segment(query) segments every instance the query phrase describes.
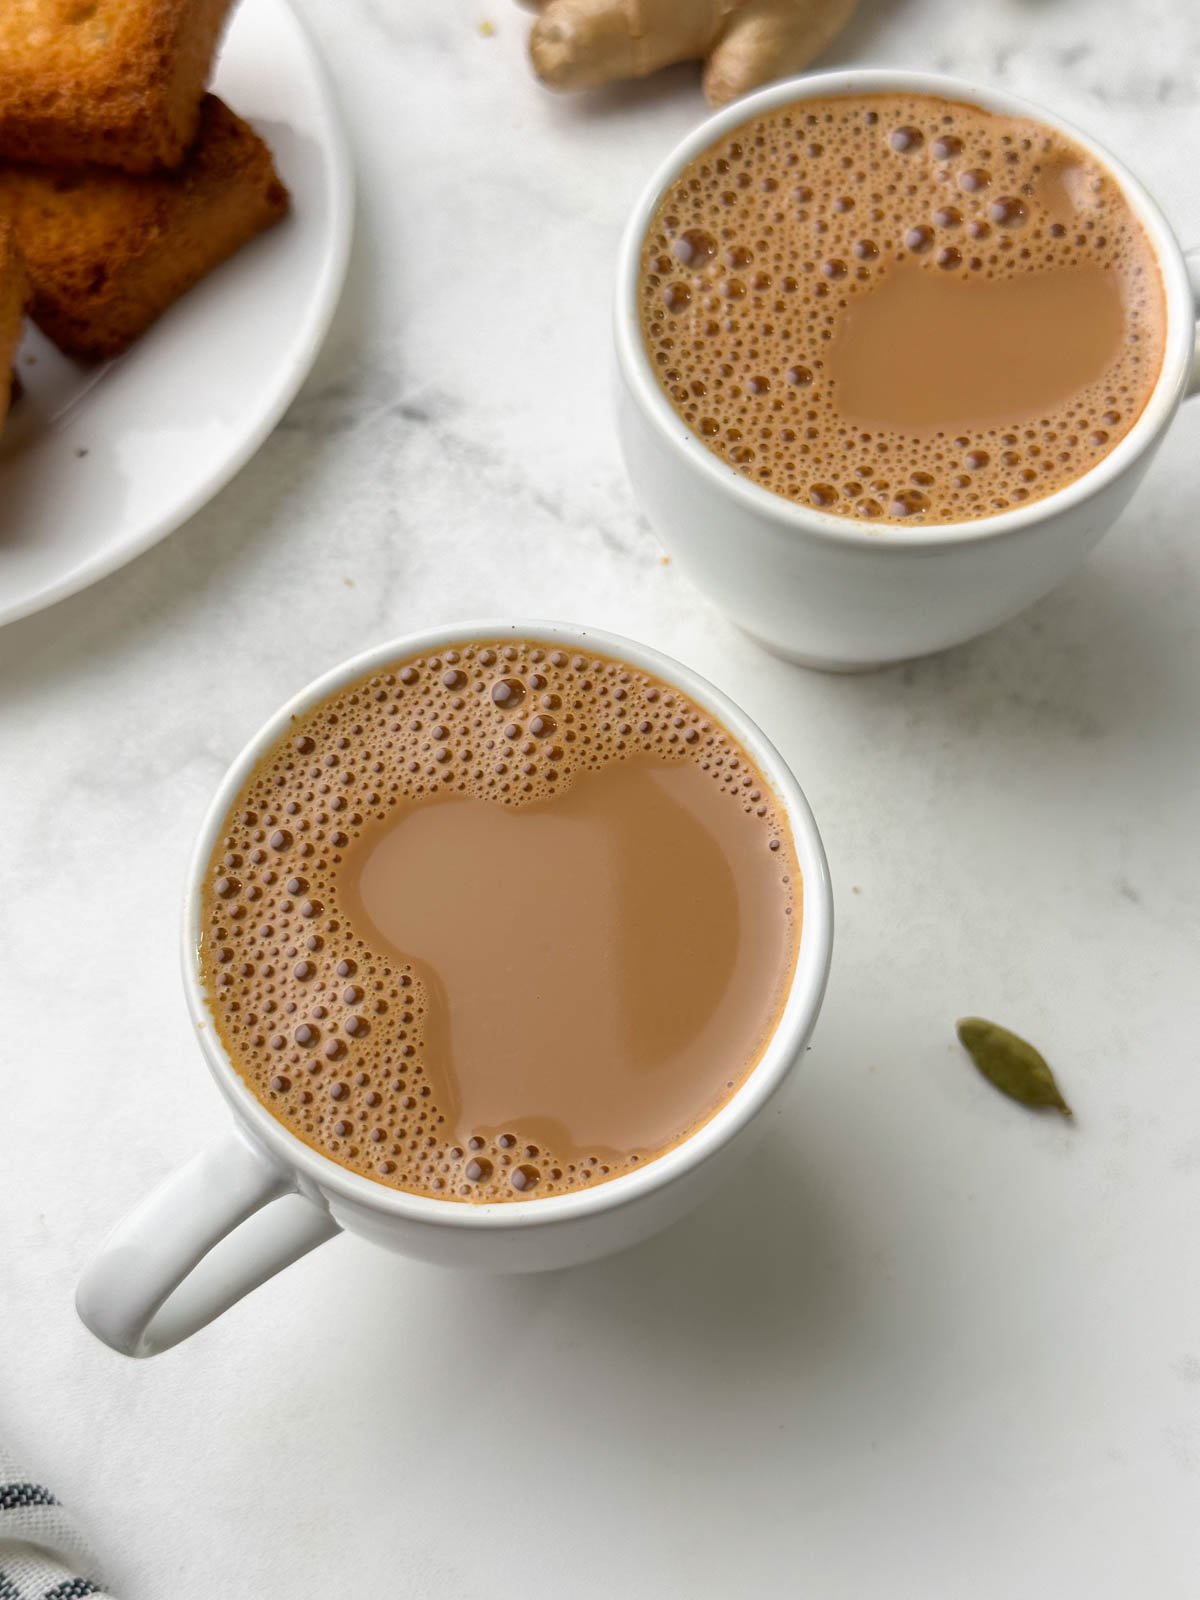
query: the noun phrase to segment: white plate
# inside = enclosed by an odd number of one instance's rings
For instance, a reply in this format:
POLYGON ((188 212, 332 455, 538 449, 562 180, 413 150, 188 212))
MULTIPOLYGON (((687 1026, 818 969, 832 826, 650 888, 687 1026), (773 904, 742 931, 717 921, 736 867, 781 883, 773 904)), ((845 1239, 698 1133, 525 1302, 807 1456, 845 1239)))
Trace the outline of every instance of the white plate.
POLYGON ((354 183, 331 87, 313 43, 284 0, 245 0, 231 24, 212 87, 266 139, 293 198, 292 214, 189 291, 122 359, 97 369, 64 359, 35 329, 28 333, 15 364, 25 390, 0 441, 0 625, 33 612, 104 577, 169 533, 210 499, 259 448, 305 380, 329 324, 344 280, 352 227, 354 183))

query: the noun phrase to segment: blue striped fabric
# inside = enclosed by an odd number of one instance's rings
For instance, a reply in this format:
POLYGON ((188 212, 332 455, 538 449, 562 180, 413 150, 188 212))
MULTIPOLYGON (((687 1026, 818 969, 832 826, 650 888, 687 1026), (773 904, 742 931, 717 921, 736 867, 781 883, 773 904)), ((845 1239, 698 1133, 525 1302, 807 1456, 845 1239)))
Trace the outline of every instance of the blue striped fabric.
POLYGON ((19 1470, 0 1448, 0 1600, 110 1600, 96 1572, 94 1561, 83 1535, 51 1490, 24 1471, 19 1470))

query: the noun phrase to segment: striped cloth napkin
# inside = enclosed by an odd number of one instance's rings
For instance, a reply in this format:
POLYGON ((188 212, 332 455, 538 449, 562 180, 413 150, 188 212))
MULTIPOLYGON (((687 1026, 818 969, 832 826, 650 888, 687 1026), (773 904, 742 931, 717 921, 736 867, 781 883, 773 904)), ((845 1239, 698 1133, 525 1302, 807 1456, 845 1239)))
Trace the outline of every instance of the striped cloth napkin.
POLYGON ((84 1600, 84 1596, 112 1600, 96 1575, 94 1560, 80 1531, 49 1489, 24 1474, 0 1447, 0 1600, 84 1600))

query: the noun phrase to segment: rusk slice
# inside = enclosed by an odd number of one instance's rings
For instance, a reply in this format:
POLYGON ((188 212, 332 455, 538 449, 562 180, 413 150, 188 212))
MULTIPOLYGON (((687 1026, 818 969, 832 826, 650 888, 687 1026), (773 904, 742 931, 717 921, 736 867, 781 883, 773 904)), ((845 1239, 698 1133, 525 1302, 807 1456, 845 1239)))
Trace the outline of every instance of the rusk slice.
POLYGON ((0 0, 0 158, 62 166, 97 163, 144 173, 182 163, 196 135, 199 112, 215 49, 233 0, 0 0))
POLYGON ((199 138, 186 166, 174 173, 138 178, 99 167, 63 173, 31 166, 0 168, 0 212, 9 209, 32 285, 32 316, 45 333, 67 354, 95 358, 117 356, 184 292, 252 237, 277 221, 287 210, 289 195, 276 174, 269 150, 253 130, 212 95, 202 105, 199 138))
POLYGON ((0 431, 2 431, 10 404, 12 384, 12 364, 21 335, 28 294, 27 278, 16 246, 14 228, 4 217, 0 215, 0 431))

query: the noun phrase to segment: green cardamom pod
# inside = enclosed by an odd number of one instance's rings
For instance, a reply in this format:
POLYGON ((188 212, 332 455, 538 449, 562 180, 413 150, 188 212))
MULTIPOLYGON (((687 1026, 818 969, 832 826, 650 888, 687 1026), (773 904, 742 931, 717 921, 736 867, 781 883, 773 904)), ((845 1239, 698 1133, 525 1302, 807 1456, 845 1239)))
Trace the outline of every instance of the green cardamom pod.
POLYGON ((1073 1114, 1058 1087, 1051 1069, 1041 1054, 1029 1043, 1002 1026, 979 1018, 963 1018, 956 1025, 958 1038, 981 1074, 1000 1091, 1024 1106, 1037 1109, 1052 1108, 1069 1117, 1073 1114))

